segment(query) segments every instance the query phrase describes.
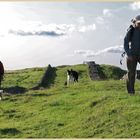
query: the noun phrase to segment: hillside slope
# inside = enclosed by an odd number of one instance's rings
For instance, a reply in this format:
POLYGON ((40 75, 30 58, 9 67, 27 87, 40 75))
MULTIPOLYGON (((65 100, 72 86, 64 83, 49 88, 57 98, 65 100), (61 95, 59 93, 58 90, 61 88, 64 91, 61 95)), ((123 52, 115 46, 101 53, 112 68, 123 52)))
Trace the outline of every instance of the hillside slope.
POLYGON ((50 86, 50 88, 37 90, 31 90, 31 88, 35 86, 43 73, 45 72, 45 68, 41 68, 38 70, 32 69, 24 70, 8 74, 5 76, 5 80, 3 83, 3 87, 6 88, 14 87, 16 82, 19 87, 27 89, 23 94, 6 94, 5 92, 4 98, 0 103, 0 137, 3 138, 71 138, 130 138, 128 137, 135 138, 140 137, 140 106, 139 81, 136 81, 136 96, 131 96, 126 93, 125 81, 115 80, 91 81, 88 75, 86 65, 75 65, 73 66, 62 66, 56 68, 56 76, 54 80, 54 85, 50 86), (77 83, 68 87, 64 85, 66 78, 66 70, 71 68, 75 70, 79 71, 80 75, 79 79, 79 83, 77 83), (19 81, 21 79, 25 79, 26 76, 32 76, 28 79, 19 81))

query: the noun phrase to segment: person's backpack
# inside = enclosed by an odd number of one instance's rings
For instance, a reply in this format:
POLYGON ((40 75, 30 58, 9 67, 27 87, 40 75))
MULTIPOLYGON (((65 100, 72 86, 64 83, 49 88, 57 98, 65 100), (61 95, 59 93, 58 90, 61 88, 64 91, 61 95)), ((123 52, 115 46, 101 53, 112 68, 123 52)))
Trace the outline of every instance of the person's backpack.
MULTIPOLYGON (((127 32, 130 31, 130 35, 129 42, 133 41, 132 40, 134 30, 134 26, 132 25, 131 24, 127 30, 127 32)), ((122 59, 120 61, 121 66, 122 64, 122 60, 124 57, 126 53, 125 50, 121 55, 122 59)))
POLYGON ((0 75, 4 75, 4 67, 1 61, 0 62, 0 75))
POLYGON ((130 29, 130 35, 129 42, 133 41, 132 40, 132 38, 134 30, 133 24, 132 26, 131 24, 127 30, 128 32, 130 29))

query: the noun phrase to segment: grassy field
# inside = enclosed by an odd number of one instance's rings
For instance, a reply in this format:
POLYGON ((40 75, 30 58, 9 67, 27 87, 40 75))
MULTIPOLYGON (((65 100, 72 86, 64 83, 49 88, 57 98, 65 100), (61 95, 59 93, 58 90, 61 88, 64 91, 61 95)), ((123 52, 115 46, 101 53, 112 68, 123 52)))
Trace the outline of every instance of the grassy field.
MULTIPOLYGON (((85 65, 77 65, 73 66, 66 66, 56 67, 55 76, 53 83, 49 88, 44 88, 37 90, 31 89, 36 86, 39 82, 41 78, 44 73, 46 68, 36 68, 13 71, 7 71, 2 86, 6 92, 2 101, 0 101, 0 138, 136 138, 140 137, 140 85, 139 87, 140 82, 136 80, 136 93, 133 97, 127 94, 125 85, 125 81, 109 79, 104 80, 100 81, 91 81, 88 75, 87 66, 85 65), (68 87, 64 85, 66 78, 66 70, 72 68, 80 73, 79 79, 79 83, 77 83, 68 87)), ((103 65, 104 70, 108 73, 112 73, 112 68, 109 72, 103 65)))

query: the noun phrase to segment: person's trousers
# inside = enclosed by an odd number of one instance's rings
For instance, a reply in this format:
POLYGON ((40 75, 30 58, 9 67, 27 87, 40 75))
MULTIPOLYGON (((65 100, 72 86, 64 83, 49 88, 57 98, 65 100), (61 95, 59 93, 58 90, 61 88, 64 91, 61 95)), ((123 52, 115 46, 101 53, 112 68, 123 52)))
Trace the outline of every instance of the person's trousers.
POLYGON ((139 62, 140 64, 140 57, 138 57, 132 56, 132 59, 127 58, 127 62, 128 76, 126 84, 127 82, 127 89, 128 93, 133 94, 135 93, 134 84, 135 86, 135 79, 136 71, 137 63, 139 62))
POLYGON ((1 84, 3 79, 3 75, 0 75, 0 87, 1 89, 1 84))

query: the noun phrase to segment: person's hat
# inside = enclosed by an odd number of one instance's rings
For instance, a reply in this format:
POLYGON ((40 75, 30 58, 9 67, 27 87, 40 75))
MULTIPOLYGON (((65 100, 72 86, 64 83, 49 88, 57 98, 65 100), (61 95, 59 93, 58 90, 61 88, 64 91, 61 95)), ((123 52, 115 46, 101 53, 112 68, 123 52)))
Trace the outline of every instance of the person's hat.
POLYGON ((140 23, 140 15, 139 15, 135 17, 135 19, 136 23, 140 23))

